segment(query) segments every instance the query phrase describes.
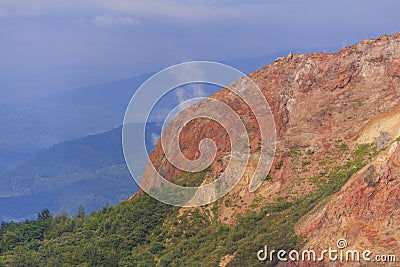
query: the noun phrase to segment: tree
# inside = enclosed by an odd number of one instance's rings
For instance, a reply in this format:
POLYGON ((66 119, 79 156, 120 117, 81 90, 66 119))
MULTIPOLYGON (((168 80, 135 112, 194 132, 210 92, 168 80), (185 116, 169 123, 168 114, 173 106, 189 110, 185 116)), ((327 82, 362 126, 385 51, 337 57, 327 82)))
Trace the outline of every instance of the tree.
POLYGON ((45 220, 51 218, 52 218, 52 213, 51 215, 50 211, 46 208, 44 209, 40 212, 38 214, 38 220, 45 220))
POLYGON ((77 216, 76 214, 77 218, 84 218, 86 214, 84 207, 81 205, 80 204, 78 211, 77 216))

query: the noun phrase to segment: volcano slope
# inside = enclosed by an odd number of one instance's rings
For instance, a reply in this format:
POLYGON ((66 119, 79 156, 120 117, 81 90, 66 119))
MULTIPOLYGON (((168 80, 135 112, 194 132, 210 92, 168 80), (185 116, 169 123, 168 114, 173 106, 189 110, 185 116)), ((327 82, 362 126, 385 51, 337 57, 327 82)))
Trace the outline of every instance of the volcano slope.
MULTIPOLYGON (((269 250, 313 249, 318 252, 329 247, 336 248, 337 239, 344 238, 348 243, 348 248, 369 249, 376 253, 396 254, 400 249, 399 222, 400 184, 400 33, 375 39, 368 39, 332 54, 317 53, 298 55, 290 54, 248 75, 258 86, 269 103, 276 126, 276 151, 271 170, 263 176, 263 183, 255 192, 249 192, 249 183, 256 167, 261 144, 259 128, 250 108, 225 88, 210 97, 228 104, 241 117, 248 132, 251 156, 243 177, 230 192, 216 202, 205 206, 180 208, 167 205, 153 199, 141 191, 115 207, 107 207, 90 215, 49 217, 20 224, 4 224, 0 231, 0 265, 13 266, 39 265, 134 266, 319 266, 328 266, 328 258, 323 262, 279 262, 276 257, 271 260, 260 261, 256 254, 267 245, 269 250)), ((205 184, 218 178, 225 170, 230 158, 230 141, 226 131, 218 123, 205 119, 198 119, 190 122, 178 133, 167 127, 163 133, 168 139, 179 134, 180 150, 189 159, 199 158, 199 142, 205 138, 212 138, 217 146, 216 158, 209 167, 197 173, 183 171, 170 164, 165 156, 160 141, 149 158, 157 171, 170 181, 183 186, 193 186, 205 184)), ((150 185, 155 181, 149 163, 142 178, 142 183, 150 185)), ((186 113, 209 108, 206 100, 189 108, 186 113)), ((247 88, 239 81, 233 84, 247 88)), ((337 261, 333 266, 347 265, 337 261)), ((181 114, 174 119, 179 122, 181 114)))
MULTIPOLYGON (((243 178, 233 189, 212 208, 181 209, 179 215, 190 214, 194 211, 208 215, 210 221, 216 220, 222 224, 240 228, 243 218, 252 214, 260 219, 259 226, 252 226, 267 232, 276 229, 277 237, 288 235, 287 228, 294 227, 292 245, 319 250, 330 246, 334 248, 338 239, 346 238, 352 248, 364 249, 374 248, 377 253, 393 253, 400 250, 399 221, 400 189, 398 168, 400 125, 400 33, 390 36, 384 35, 377 39, 368 39, 332 54, 319 53, 300 55, 289 54, 286 58, 279 58, 272 64, 250 74, 250 78, 257 84, 270 105, 275 121, 277 137, 277 148, 273 165, 269 173, 265 173, 265 181, 257 191, 250 193, 247 188, 258 162, 250 160, 243 178), (280 230, 267 223, 283 223, 280 230), (271 222, 265 218, 274 217, 271 222)), ((198 177, 175 168, 167 160, 159 143, 150 158, 153 165, 168 180, 190 186, 204 184, 218 178, 225 169, 229 160, 229 137, 217 123, 204 119, 189 122, 179 135, 181 152, 191 160, 199 156, 199 142, 205 138, 212 138, 218 146, 217 156, 209 168, 198 177)), ((227 104, 240 115, 248 131, 252 155, 259 153, 260 145, 259 127, 251 114, 251 109, 229 90, 225 89, 211 96, 227 104)), ((265 234, 257 231, 245 239, 253 245, 252 255, 249 248, 244 254, 238 248, 223 259, 224 264, 236 265, 245 258, 254 257, 261 245, 275 242, 267 239, 265 234)), ((195 113, 199 109, 207 109, 207 101, 189 108, 186 112, 195 113)), ((153 173, 147 167, 142 179, 143 183, 151 183, 153 173)), ((167 139, 178 133, 168 128, 164 133, 167 139)), ((241 80, 233 84, 240 86, 241 80)))

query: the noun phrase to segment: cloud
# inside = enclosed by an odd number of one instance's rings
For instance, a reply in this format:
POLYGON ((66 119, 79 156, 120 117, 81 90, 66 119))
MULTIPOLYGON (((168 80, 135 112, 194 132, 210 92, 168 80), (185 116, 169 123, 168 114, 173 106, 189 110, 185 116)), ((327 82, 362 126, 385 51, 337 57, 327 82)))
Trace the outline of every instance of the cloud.
MULTIPOLYGON (((44 16, 66 16, 92 18, 101 14, 108 14, 118 17, 126 17, 138 19, 147 18, 172 21, 209 22, 221 21, 231 19, 246 21, 255 17, 271 22, 291 20, 295 22, 309 21, 314 22, 316 18, 325 18, 332 21, 331 17, 339 10, 339 14, 348 12, 353 16, 352 11, 368 10, 373 12, 382 8, 386 12, 394 13, 399 4, 397 0, 387 0, 384 4, 371 0, 360 0, 349 3, 343 0, 338 2, 310 0, 301 1, 291 0, 280 1, 268 0, 252 0, 246 1, 230 0, 158 0, 47 0, 0 0, 0 16, 29 16, 33 15, 44 16), (346 4, 346 9, 340 8, 346 4), (308 12, 312 12, 311 17, 308 12)), ((354 16, 349 17, 353 20, 354 16)))
POLYGON ((91 19, 91 23, 98 26, 135 26, 141 23, 140 22, 140 21, 128 16, 120 16, 102 15, 98 15, 91 19))
POLYGON ((176 98, 179 104, 183 103, 187 98, 188 95, 187 94, 184 89, 180 87, 181 88, 177 88, 176 93, 175 91, 176 98))
MULTIPOLYGON (((98 14, 110 14, 114 17, 112 21, 118 24, 125 23, 134 23, 130 20, 126 20, 126 17, 153 17, 177 20, 188 20, 192 21, 208 19, 222 19, 227 16, 232 17, 238 15, 238 10, 229 5, 225 5, 220 1, 201 1, 171 0, 166 3, 164 0, 149 0, 145 1, 141 0, 66 0, 35 0, 33 4, 31 0, 0 0, 0 14, 6 14, 10 16, 28 16, 37 15, 44 16, 48 15, 53 16, 81 16, 92 17, 98 14)), ((100 16, 100 21, 107 21, 106 24, 112 20, 107 16, 100 16)))
POLYGON ((160 135, 155 133, 152 133, 151 136, 151 141, 152 145, 153 145, 155 146, 160 138, 160 135))
POLYGON ((207 97, 208 94, 201 84, 195 83, 191 84, 189 84, 178 88, 174 91, 176 99, 179 105, 179 111, 181 111, 185 109, 189 106, 195 103, 201 98, 207 97))
POLYGON ((238 10, 228 5, 221 5, 219 1, 196 1, 176 0, 172 0, 167 3, 163 0, 134 1, 130 0, 116 0, 112 1, 106 0, 102 0, 97 2, 103 8, 117 12, 125 12, 132 14, 143 16, 155 16, 167 18, 172 18, 176 20, 189 20, 193 21, 196 20, 211 19, 213 20, 218 19, 222 19, 225 17, 232 17, 238 14, 238 10))

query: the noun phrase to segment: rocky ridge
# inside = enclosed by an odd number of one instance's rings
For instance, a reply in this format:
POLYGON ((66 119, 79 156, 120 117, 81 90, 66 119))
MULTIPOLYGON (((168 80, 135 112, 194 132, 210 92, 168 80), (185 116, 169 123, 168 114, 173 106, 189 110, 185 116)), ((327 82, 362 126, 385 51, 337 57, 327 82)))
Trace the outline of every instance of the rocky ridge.
MULTIPOLYGON (((375 39, 368 39, 332 54, 317 53, 300 55, 290 54, 284 58, 279 58, 272 64, 253 72, 249 76, 259 87, 268 101, 275 119, 277 138, 277 148, 273 165, 263 185, 253 193, 248 192, 248 184, 257 162, 251 160, 243 178, 231 192, 218 202, 218 219, 223 223, 234 224, 238 215, 273 203, 307 196, 317 189, 320 180, 327 179, 327 173, 351 157, 351 153, 359 144, 372 143, 380 150, 370 163, 352 176, 340 191, 309 214, 297 228, 298 233, 308 240, 304 247, 321 248, 343 236, 353 245, 361 248, 373 245, 377 252, 400 251, 399 220, 400 192, 398 184, 400 176, 399 157, 399 144, 396 140, 400 134, 400 33, 389 36, 385 35, 375 39)), ((203 181, 205 183, 217 178, 227 165, 230 145, 226 132, 216 123, 204 119, 193 121, 184 128, 179 137, 181 152, 191 160, 199 156, 198 145, 203 138, 212 138, 218 147, 217 155, 203 181)), ((240 115, 249 133, 251 152, 256 156, 259 145, 259 131, 250 108, 228 90, 224 89, 210 97, 226 102, 240 115)), ((172 166, 164 156, 160 142, 149 157, 157 170, 171 181, 182 175, 182 171, 172 166)), ((208 107, 205 101, 189 108, 188 112, 208 107)), ((144 183, 151 182, 151 173, 147 168, 142 179, 144 183)), ((166 130, 164 134, 175 134, 172 130, 166 130)))

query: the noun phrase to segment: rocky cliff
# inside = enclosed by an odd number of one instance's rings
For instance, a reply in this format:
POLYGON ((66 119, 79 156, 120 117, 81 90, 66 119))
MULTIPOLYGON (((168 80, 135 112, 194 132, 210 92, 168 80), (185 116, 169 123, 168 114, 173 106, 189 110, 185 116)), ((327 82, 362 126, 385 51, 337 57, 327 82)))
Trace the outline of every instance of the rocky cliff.
MULTIPOLYGON (((227 224, 236 224, 238 214, 244 214, 250 210, 259 211, 265 206, 284 202, 294 202, 298 199, 310 197, 335 179, 335 170, 352 167, 351 176, 342 188, 336 188, 334 196, 328 195, 309 213, 297 223, 296 230, 305 240, 300 246, 321 249, 341 238, 346 238, 353 247, 372 248, 381 253, 400 252, 400 186, 400 144, 396 140, 400 134, 400 33, 389 36, 385 35, 377 39, 368 39, 332 54, 317 53, 300 55, 290 54, 284 58, 279 58, 272 64, 253 72, 249 76, 259 87, 270 105, 276 125, 277 147, 273 165, 261 187, 251 194, 248 190, 248 184, 257 163, 250 160, 243 178, 218 204, 218 221, 227 224)), ((180 149, 187 158, 194 159, 199 156, 199 142, 205 138, 212 138, 218 147, 217 155, 200 184, 217 178, 225 169, 229 160, 230 145, 227 133, 216 123, 205 119, 193 120, 184 128, 179 137, 180 149)), ((249 134, 251 152, 255 155, 259 152, 259 129, 250 108, 228 90, 223 89, 211 97, 227 104, 240 115, 249 134)), ((149 158, 161 174, 171 181, 181 181, 185 173, 171 165, 165 157, 160 142, 149 158)), ((188 108, 188 112, 207 108, 207 100, 188 108)), ((152 174, 147 168, 142 179, 143 183, 151 183, 152 174)), ((174 130, 167 130, 163 134, 172 135, 174 130)), ((228 264, 229 256, 221 262, 228 264)))

